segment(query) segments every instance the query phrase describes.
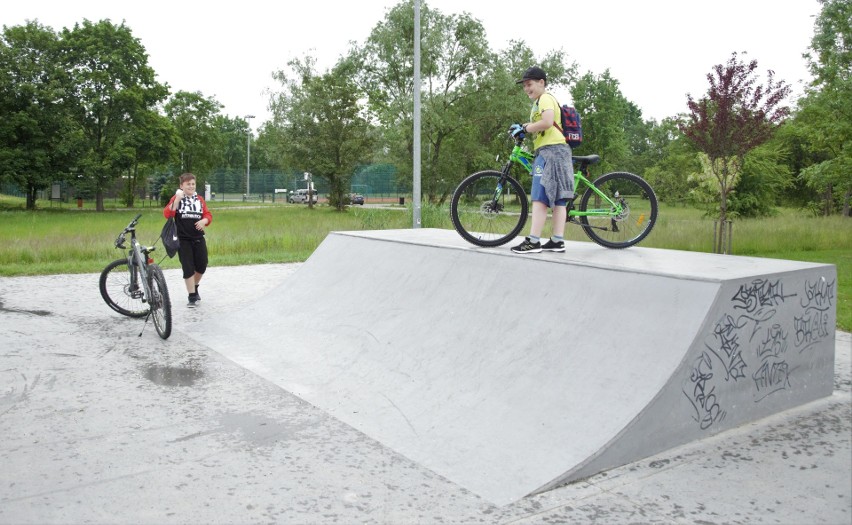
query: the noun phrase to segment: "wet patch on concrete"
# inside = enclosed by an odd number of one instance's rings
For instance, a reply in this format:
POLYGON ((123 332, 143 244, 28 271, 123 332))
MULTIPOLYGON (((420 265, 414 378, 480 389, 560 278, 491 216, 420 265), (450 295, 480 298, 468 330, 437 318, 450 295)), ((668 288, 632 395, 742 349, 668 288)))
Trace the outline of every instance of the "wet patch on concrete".
MULTIPOLYGON (((225 432, 239 432, 243 440, 249 442, 254 445, 267 445, 286 437, 287 435, 288 425, 264 416, 260 414, 246 413, 225 413, 221 419, 222 427, 225 432)), ((293 428, 289 428, 291 435, 293 428)))
POLYGON ((33 315, 40 316, 48 316, 52 315, 52 312, 44 310, 29 310, 21 309, 7 308, 4 306, 4 302, 0 299, 0 312, 20 313, 33 315))
POLYGON ((145 378, 157 385, 171 387, 191 387, 198 381, 204 377, 204 372, 200 369, 189 367, 175 367, 152 364, 145 369, 144 374, 145 378))
POLYGON ((292 437, 298 428, 260 414, 246 412, 232 413, 222 414, 219 426, 214 428, 197 432, 175 439, 169 442, 181 442, 188 441, 213 434, 229 434, 256 447, 273 445, 275 442, 292 437))

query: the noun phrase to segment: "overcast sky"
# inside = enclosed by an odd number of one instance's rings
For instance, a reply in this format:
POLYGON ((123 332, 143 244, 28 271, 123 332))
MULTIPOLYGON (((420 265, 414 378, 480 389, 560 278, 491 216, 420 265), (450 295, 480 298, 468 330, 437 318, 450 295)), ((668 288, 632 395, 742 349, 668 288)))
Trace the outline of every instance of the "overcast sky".
MULTIPOLYGON (((644 118, 659 120, 686 111, 686 93, 700 98, 708 87, 706 76, 715 65, 726 63, 732 52, 747 52, 746 59, 757 59, 760 72, 771 69, 801 95, 801 84, 810 80, 803 54, 807 52, 819 6, 817 0, 782 2, 775 0, 596 0, 578 3, 568 0, 540 0, 536 2, 500 2, 492 0, 429 0, 428 5, 446 14, 467 12, 482 22, 493 50, 504 50, 510 40, 524 40, 538 56, 560 49, 585 72, 599 74, 607 69, 620 83, 623 95, 642 110, 644 118), (560 17, 572 23, 538 22, 544 16, 560 17)), ((172 91, 199 91, 225 105, 223 112, 233 117, 254 114, 253 129, 269 118, 267 90, 277 88, 270 74, 285 67, 290 59, 312 54, 323 71, 348 50, 350 42, 362 43, 396 0, 331 0, 311 2, 243 0, 227 4, 178 0, 123 1, 119 0, 24 0, 5 3, 0 13, 0 24, 12 27, 33 19, 58 31, 86 19, 93 21, 108 19, 119 25, 123 20, 146 49, 159 81, 170 84, 172 91)), ((567 93, 556 93, 561 102, 570 102, 567 93)))

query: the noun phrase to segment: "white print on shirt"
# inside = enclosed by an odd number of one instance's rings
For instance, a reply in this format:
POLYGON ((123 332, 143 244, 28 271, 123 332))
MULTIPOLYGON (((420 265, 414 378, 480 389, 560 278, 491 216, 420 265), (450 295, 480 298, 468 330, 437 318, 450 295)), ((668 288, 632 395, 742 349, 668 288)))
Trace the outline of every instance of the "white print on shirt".
POLYGON ((196 220, 202 219, 203 215, 202 202, 198 199, 197 194, 192 196, 187 196, 181 199, 177 212, 180 216, 181 219, 196 220))

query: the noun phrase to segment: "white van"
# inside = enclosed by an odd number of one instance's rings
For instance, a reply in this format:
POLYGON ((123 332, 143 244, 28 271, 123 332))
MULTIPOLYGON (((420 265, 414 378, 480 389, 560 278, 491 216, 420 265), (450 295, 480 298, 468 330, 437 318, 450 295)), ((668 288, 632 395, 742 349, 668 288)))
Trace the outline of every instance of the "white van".
MULTIPOLYGON (((291 193, 288 197, 288 203, 307 203, 309 196, 309 190, 305 189, 298 189, 291 193)), ((312 201, 315 205, 317 202, 318 196, 315 190, 312 196, 312 201)))

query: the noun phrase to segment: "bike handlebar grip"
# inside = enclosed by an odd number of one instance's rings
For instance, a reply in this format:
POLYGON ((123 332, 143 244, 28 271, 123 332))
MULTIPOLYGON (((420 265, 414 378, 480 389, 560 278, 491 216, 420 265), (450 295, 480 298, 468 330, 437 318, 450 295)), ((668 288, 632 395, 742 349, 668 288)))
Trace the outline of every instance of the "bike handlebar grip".
POLYGON ((123 233, 127 233, 128 232, 135 226, 138 221, 139 218, 141 218, 142 214, 140 213, 126 226, 123 232, 123 233))

